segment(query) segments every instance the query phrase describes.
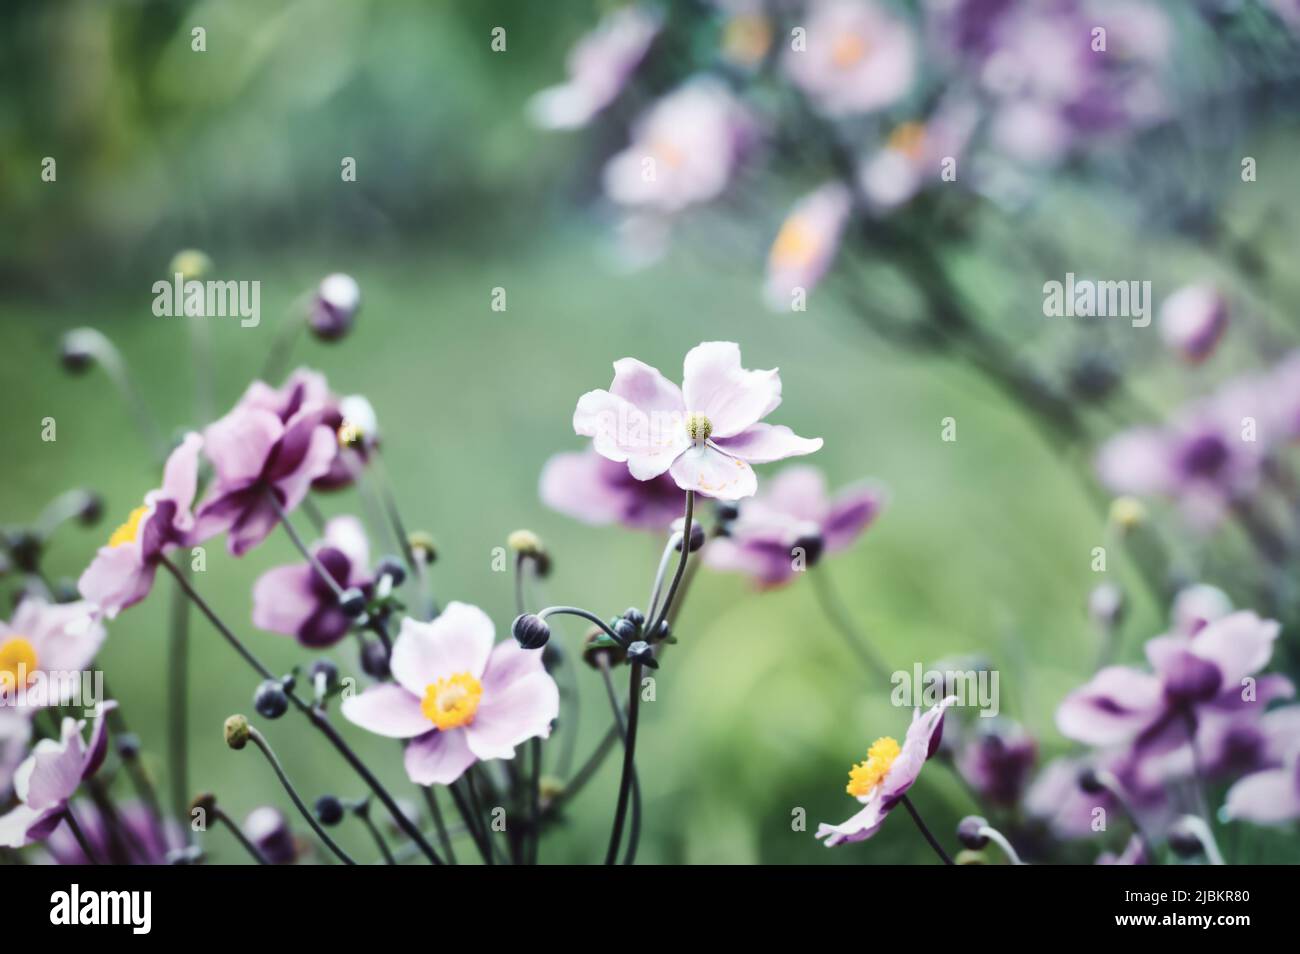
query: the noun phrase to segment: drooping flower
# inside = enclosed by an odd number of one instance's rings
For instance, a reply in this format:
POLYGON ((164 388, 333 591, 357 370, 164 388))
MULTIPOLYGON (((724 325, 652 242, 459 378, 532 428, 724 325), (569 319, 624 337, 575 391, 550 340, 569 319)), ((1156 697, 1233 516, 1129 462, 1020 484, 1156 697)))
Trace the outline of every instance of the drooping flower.
POLYGON ((209 426, 204 437, 206 453, 213 465, 216 479, 196 512, 194 538, 201 541, 226 530, 229 534, 227 545, 231 555, 240 556, 262 542, 278 522, 277 506, 288 514, 300 504, 315 480, 328 474, 338 452, 336 432, 329 422, 334 411, 320 404, 306 404, 283 419, 270 410, 242 402, 226 416, 209 426))
POLYGON ((169 853, 184 846, 184 838, 176 821, 170 818, 158 819, 144 802, 132 801, 115 806, 112 821, 107 820, 94 803, 81 801, 76 808, 76 819, 93 851, 95 859, 88 858, 68 826, 59 826, 45 839, 44 847, 53 862, 62 865, 85 865, 94 863, 94 859, 102 862, 137 865, 163 865, 171 863, 169 853))
POLYGON ((722 499, 734 500, 754 494, 758 486, 752 465, 815 452, 822 446, 822 440, 797 437, 787 426, 761 423, 781 402, 781 383, 777 370, 750 371, 741 367, 739 346, 731 342, 710 342, 698 345, 685 356, 682 388, 665 379, 659 371, 631 357, 617 361, 611 390, 593 390, 581 396, 573 419, 576 433, 593 438, 596 452, 611 460, 626 463, 633 477, 647 481, 668 471, 680 488, 722 499))
POLYGON ((668 528, 683 512, 685 494, 667 473, 646 481, 633 478, 625 464, 609 460, 588 447, 585 451, 558 453, 549 459, 543 469, 540 480, 540 495, 543 502, 552 509, 589 524, 598 525, 617 523, 630 528, 658 531, 668 528))
POLYGON ((292 864, 301 853, 301 847, 294 835, 283 812, 273 806, 259 806, 251 811, 240 829, 268 863, 275 865, 292 864))
POLYGON ((773 309, 785 311, 792 309, 796 289, 807 294, 822 280, 833 262, 852 208, 852 193, 841 183, 834 182, 823 185, 798 201, 782 225, 769 251, 764 295, 767 302, 773 309))
MULTIPOLYGON (((353 620, 343 612, 333 588, 321 578, 311 564, 305 562, 272 568, 263 574, 253 587, 253 624, 262 629, 294 637, 300 644, 312 648, 323 648, 335 644, 349 632, 353 620)), ((341 516, 330 520, 326 525, 323 539, 312 547, 313 555, 341 589, 356 588, 368 594, 371 582, 369 571, 369 546, 362 523, 353 516, 341 516)))
POLYGON ((1187 744, 1201 714, 1236 713, 1257 705, 1261 712, 1267 701, 1294 693, 1290 681, 1279 675, 1256 675, 1268 664, 1281 624, 1242 610, 1209 623, 1192 636, 1172 634, 1148 640, 1145 651, 1154 673, 1123 666, 1110 666, 1099 671, 1088 683, 1068 695, 1057 711, 1057 726, 1065 737, 1100 747, 1131 746, 1136 757, 1155 757, 1187 744))
POLYGON ((389 667, 395 682, 376 685, 344 701, 341 711, 348 720, 378 735, 408 740, 404 766, 411 781, 419 785, 452 784, 476 761, 513 758, 515 747, 530 738, 548 736, 559 707, 558 686, 544 668, 540 651, 522 649, 513 638, 494 645, 494 624, 480 608, 454 601, 434 621, 427 623, 406 618, 394 644, 389 667))
POLYGON ((714 200, 725 190, 740 163, 757 138, 757 126, 747 110, 720 81, 706 78, 692 80, 655 104, 634 126, 630 145, 607 162, 603 177, 606 192, 615 203, 665 213, 677 213, 686 207, 714 200))
POLYGON ((893 105, 911 91, 916 75, 916 49, 910 26, 871 0, 819 0, 811 5, 806 31, 806 49, 791 45, 784 55, 783 66, 791 81, 803 91, 821 112, 834 117, 873 112, 893 105))
POLYGON ((106 712, 117 704, 110 701, 101 704, 88 743, 82 737, 85 721, 63 718, 60 739, 43 739, 35 744, 30 755, 16 770, 13 786, 20 803, 0 819, 0 846, 18 848, 46 838, 62 821, 67 804, 83 780, 92 776, 102 764, 107 751, 106 712))
POLYGON ((958 770, 975 791, 990 803, 1002 807, 1013 807, 1019 802, 1037 757, 1037 745, 1033 737, 1019 724, 982 725, 985 720, 980 720, 980 731, 961 748, 957 761, 958 770))
POLYGON ((193 503, 197 488, 199 455, 204 441, 197 433, 189 433, 169 456, 165 465, 161 487, 147 494, 144 501, 112 535, 79 579, 78 588, 82 596, 110 618, 144 599, 151 590, 161 557, 177 547, 186 545, 194 526, 193 503))
POLYGON ((1264 715, 1265 739, 1270 759, 1276 766, 1246 776, 1234 784, 1227 792, 1223 813, 1229 819, 1245 820, 1264 825, 1276 825, 1288 823, 1300 818, 1300 706, 1289 706, 1264 715))
POLYGON ((359 285, 351 276, 343 273, 333 273, 323 278, 313 296, 307 318, 308 327, 316 337, 324 341, 336 341, 347 335, 351 329, 361 303, 361 295, 359 285))
POLYGON ((715 569, 743 572, 753 577, 760 586, 771 587, 790 581, 795 575, 793 549, 802 546, 810 563, 822 554, 838 552, 850 546, 872 523, 886 501, 885 491, 869 482, 852 485, 829 497, 824 476, 816 467, 795 464, 779 472, 763 491, 741 507, 739 516, 729 524, 727 534, 713 541, 705 554, 706 563, 715 569))
POLYGON ((88 667, 104 642, 106 632, 93 605, 85 601, 63 604, 51 604, 34 597, 27 597, 20 602, 8 624, 0 620, 0 698, 6 711, 29 716, 47 705, 60 705, 70 700, 80 689, 82 672, 88 667), (37 679, 42 681, 41 691, 18 692, 22 689, 32 690, 37 679))
POLYGON ((940 747, 945 710, 957 701, 956 696, 948 696, 926 713, 914 710, 912 723, 901 746, 891 736, 878 739, 869 747, 867 759, 851 768, 847 790, 864 808, 840 825, 820 824, 815 837, 823 839, 828 847, 864 840, 874 835, 890 812, 901 800, 916 781, 925 763, 940 747))
POLYGON ((568 78, 566 82, 538 92, 528 103, 529 116, 539 127, 550 129, 573 129, 585 126, 617 97, 636 68, 642 61, 661 26, 662 16, 648 7, 634 5, 612 11, 603 17, 595 29, 582 37, 570 53, 567 62, 568 78))
POLYGON ((1160 310, 1158 325, 1162 340, 1170 349, 1189 362, 1198 363, 1209 357, 1221 338, 1228 321, 1227 304, 1213 284, 1199 283, 1180 288, 1166 299, 1160 310))

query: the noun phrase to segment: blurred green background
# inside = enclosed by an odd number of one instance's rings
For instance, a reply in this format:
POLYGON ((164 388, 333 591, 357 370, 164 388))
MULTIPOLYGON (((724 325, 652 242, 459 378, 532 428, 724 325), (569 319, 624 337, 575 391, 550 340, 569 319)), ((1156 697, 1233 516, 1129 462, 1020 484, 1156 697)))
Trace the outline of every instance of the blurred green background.
MULTIPOLYGON (((661 544, 642 533, 581 526, 539 504, 537 474, 550 453, 582 446, 569 425, 577 396, 609 382, 611 361, 632 354, 677 377, 682 355, 699 340, 738 340, 748 367, 781 367, 785 398, 779 421, 827 442, 816 460, 835 486, 871 476, 890 487, 890 505, 860 544, 824 567, 885 658, 901 667, 976 651, 1002 670, 1002 709, 1041 738, 1045 755, 1065 749, 1051 724, 1056 702, 1090 673, 1100 646, 1084 615, 1091 548, 1108 537, 1085 491, 1087 463, 1050 450, 1005 398, 957 362, 901 360, 830 294, 815 295, 806 314, 774 315, 762 308, 758 275, 782 203, 751 228, 688 229, 664 264, 630 276, 614 267, 607 224, 581 212, 601 143, 533 131, 523 119, 526 96, 561 77, 565 50, 601 7, 586 3, 252 2, 9 3, 0 42, 0 212, 3 218, 0 318, 0 439, 5 447, 0 522, 20 525, 65 487, 92 486, 108 498, 101 528, 61 530, 47 558, 50 575, 74 577, 157 477, 150 455, 102 372, 70 379, 56 361, 60 333, 89 323, 121 348, 146 399, 169 431, 197 424, 190 332, 183 321, 153 317, 151 287, 179 247, 206 249, 220 278, 262 281, 262 325, 210 319, 221 411, 241 394, 294 300, 330 271, 347 271, 361 283, 364 307, 353 335, 335 347, 300 340, 294 362, 324 371, 337 393, 365 393, 379 413, 388 467, 406 522, 438 539, 435 594, 484 606, 504 636, 513 613, 510 575, 491 572, 491 551, 519 526, 540 532, 556 559, 543 599, 611 614, 644 600, 661 544), (57 157, 58 183, 40 182, 40 158, 57 157), (508 53, 489 51, 489 30, 506 26, 508 53), (357 158, 358 182, 340 182, 340 157, 357 158), (207 53, 190 52, 190 27, 206 27, 207 53), (940 419, 957 418, 958 442, 940 442, 940 419), (490 310, 493 287, 507 289, 508 311, 490 310), (41 442, 42 418, 56 418, 57 442, 41 442)), ((829 852, 811 837, 818 821, 843 821, 856 806, 843 792, 846 771, 876 736, 903 733, 908 716, 868 683, 803 582, 760 595, 739 578, 702 573, 691 593, 644 718, 638 762, 646 801, 641 862, 930 862, 928 850, 904 818, 893 819, 867 847, 829 852), (807 810, 808 830, 791 831, 794 809, 807 810)), ((214 791, 236 818, 264 802, 291 808, 261 759, 223 746, 222 719, 250 707, 256 681, 200 617, 192 622, 192 789, 214 791)), ((164 785, 167 586, 114 622, 102 664, 164 785)), ((264 569, 295 558, 279 533, 239 562, 214 544, 196 586, 277 671, 303 659, 291 640, 251 629, 249 587, 264 569)), ((1124 259, 1124 215, 1064 187, 1036 212, 1039 225, 1075 216, 1064 242, 1092 267, 1124 259)), ((322 739, 292 716, 262 726, 306 797, 363 792, 322 739)), ((618 775, 612 760, 542 847, 542 861, 594 862, 603 855, 618 775)), ((1016 282, 1014 261, 969 273, 1016 337, 1042 320, 1040 282, 1016 282)), ((934 828, 947 833, 974 806, 950 772, 936 766, 924 773, 915 800, 934 828)), ((414 798, 394 745, 345 725, 345 734, 400 796, 414 798)), ((582 668, 581 756, 610 721, 597 673, 582 668)), ((1170 283, 1214 268, 1203 249, 1173 247, 1150 268, 1170 283)), ((1290 182, 1244 197, 1233 214, 1253 224, 1267 208, 1297 212, 1290 182)), ((1127 653, 1162 627, 1163 615, 1134 585, 1127 653)), ((1156 368, 1140 389, 1165 406, 1195 390, 1156 368)), ((361 513, 354 491, 318 498, 326 514, 361 513)), ((361 829, 344 825, 339 841, 368 857, 373 851, 361 829)), ((1294 152, 1287 131, 1255 143, 1262 155, 1294 152)), ((208 840, 215 861, 243 860, 220 831, 208 840)), ((347 672, 357 671, 352 642, 332 654, 347 672)), ((564 644, 576 648, 583 628, 561 623, 564 644)), ((1132 581, 1118 554, 1109 575, 1132 581)))

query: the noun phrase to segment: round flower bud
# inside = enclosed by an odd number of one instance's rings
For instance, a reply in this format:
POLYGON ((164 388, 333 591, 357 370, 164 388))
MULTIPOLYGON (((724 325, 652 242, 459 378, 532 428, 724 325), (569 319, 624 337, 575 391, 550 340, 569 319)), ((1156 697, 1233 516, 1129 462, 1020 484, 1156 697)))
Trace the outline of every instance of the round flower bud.
POLYGON ((660 622, 656 633, 647 635, 648 639, 655 642, 672 641, 672 631, 669 623, 666 619, 660 622))
POLYGON ((319 797, 316 801, 314 807, 314 812, 318 820, 323 826, 330 827, 338 824, 344 818, 344 808, 341 802, 336 796, 326 794, 319 797))
POLYGON ((651 668, 658 668, 658 662, 655 658, 652 647, 646 641, 638 640, 627 647, 627 657, 629 661, 640 663, 651 668))
POLYGON ((83 489, 77 492, 78 496, 74 513, 75 519, 83 526, 95 526, 101 519, 104 512, 104 501, 101 495, 93 491, 83 489))
POLYGON ((739 516, 740 510, 738 503, 734 501, 717 501, 715 509, 716 519, 720 522, 727 523, 735 520, 739 516))
POLYGON ((278 680, 271 679, 261 682, 254 694, 254 706, 259 715, 268 719, 278 719, 288 711, 289 703, 283 684, 278 680))
POLYGON ((375 679, 381 680, 387 678, 390 672, 389 665, 388 652, 381 642, 376 639, 365 643, 361 655, 361 667, 365 673, 375 679))
POLYGON ((544 552, 544 547, 540 538, 533 532, 525 529, 521 529, 510 533, 507 539, 507 547, 514 552, 527 556, 534 556, 544 552))
POLYGON ((415 558, 427 566, 435 562, 437 555, 436 545, 431 535, 422 531, 413 531, 408 535, 407 542, 415 558))
POLYGON ((963 846, 973 851, 977 851, 985 847, 989 840, 982 830, 988 826, 987 820, 979 816, 967 816, 960 821, 957 827, 957 837, 963 846))
POLYGON ((212 270, 212 261, 206 253, 196 249, 183 249, 174 255, 169 265, 169 275, 180 273, 183 280, 201 279, 212 270))
POLYGON ((340 446, 357 448, 362 450, 374 447, 379 442, 379 426, 376 412, 368 399, 360 395, 350 395, 342 398, 339 403, 339 411, 342 417, 342 423, 339 427, 338 436, 340 446))
POLYGON ((1233 605, 1230 597, 1219 588, 1205 584, 1195 584, 1179 590, 1174 599, 1171 614, 1173 625, 1178 632, 1190 636, 1199 632, 1205 625, 1233 612, 1233 605))
POLYGON ((1078 356, 1070 365, 1067 371, 1069 387, 1072 393, 1084 402, 1099 402, 1109 396, 1119 382, 1121 376, 1119 367, 1113 358, 1101 352, 1091 351, 1078 356))
POLYGON ((72 374, 80 374, 86 372, 95 363, 98 350, 99 333, 84 327, 67 332, 62 338, 60 344, 60 360, 65 370, 72 374))
POLYGON ((330 692, 337 688, 339 681, 339 670, 335 663, 327 659, 319 659, 314 661, 308 671, 309 676, 313 686, 323 681, 326 693, 330 692))
POLYGON ((1107 581, 1099 584, 1090 592, 1087 605, 1088 615, 1097 626, 1108 631, 1114 628, 1122 620, 1125 608, 1125 599, 1123 590, 1115 583, 1107 581))
POLYGON ((215 794, 208 792, 198 793, 191 801, 190 806, 191 815, 197 810, 202 812, 205 816, 212 813, 216 806, 217 802, 215 794))
POLYGON ((565 782, 561 778, 551 775, 543 775, 539 780, 539 797, 543 807, 564 794, 566 787, 565 782))
POLYGON ((1079 773, 1078 780, 1078 784, 1081 790, 1089 794, 1099 794, 1108 791, 1107 787, 1096 770, 1092 768, 1086 768, 1079 773))
POLYGON ((245 747, 250 737, 251 731, 249 723, 245 716, 237 714, 227 718, 224 725, 224 732, 226 744, 233 750, 240 750, 245 747))
POLYGON ((638 636, 638 629, 631 621, 623 617, 621 617, 611 622, 611 628, 614 633, 624 645, 630 644, 638 636))
POLYGON ((632 624, 639 631, 645 624, 646 620, 643 612, 636 608, 629 608, 623 613, 623 618, 632 624))
POLYGON ((1165 345, 1189 363, 1201 363, 1214 351, 1222 336, 1228 321, 1228 309, 1225 300, 1212 284, 1200 283, 1180 288, 1164 300, 1158 319, 1160 336, 1165 345))
POLYGON ((791 550, 793 556, 797 551, 802 551, 806 566, 811 567, 818 562, 824 551, 824 541, 820 533, 809 533, 796 538, 791 550))
POLYGON ((340 610, 350 619, 356 620, 366 613, 367 599, 362 589, 351 587, 342 592, 339 597, 340 610))
POLYGON ((37 534, 27 529, 19 529, 10 532, 7 536, 6 545, 15 566, 24 572, 30 574, 38 573, 40 560, 43 549, 43 542, 37 534))
POLYGON ((1112 502, 1109 513, 1110 522, 1123 531, 1130 531, 1137 528, 1146 520, 1146 509, 1140 501, 1132 497, 1119 497, 1112 502))
MULTIPOLYGON (((691 528, 689 546, 689 552, 693 553, 699 550, 704 544, 706 540, 706 533, 703 526, 699 522, 693 521, 691 528)), ((681 552, 683 542, 679 539, 674 548, 676 552, 681 552)), ((681 527, 676 528, 680 531, 681 527)))
POLYGON ((126 762, 131 762, 139 756, 141 749, 139 737, 133 733, 124 733, 116 736, 116 749, 120 758, 126 762))
POLYGON ((1182 858, 1191 858, 1199 856, 1204 853, 1204 845, 1198 833, 1195 819, 1183 815, 1171 825, 1167 837, 1170 848, 1176 855, 1182 858))
POLYGON ((406 573, 404 565, 400 558, 393 556, 385 556, 376 567, 376 577, 382 578, 387 575, 391 580, 392 586, 397 587, 402 585, 406 578, 406 573))
POLYGON ((515 618, 512 624, 511 631, 513 636, 522 648, 532 650, 540 649, 546 645, 550 638, 551 632, 549 626, 545 620, 535 614, 522 614, 515 618))
POLYGON ((612 644, 607 634, 598 627, 593 627, 588 633, 585 639, 582 655, 583 661, 593 669, 601 669, 602 662, 611 668, 621 663, 627 657, 624 648, 617 644, 612 644))
POLYGON ((284 815, 279 809, 271 806, 262 806, 253 810, 247 817, 242 826, 243 833, 254 844, 265 859, 272 864, 290 864, 297 858, 298 847, 284 815))
POLYGON ((360 306, 360 290, 356 281, 344 273, 335 273, 325 277, 317 288, 308 317, 308 325, 311 331, 318 339, 331 342, 339 340, 350 331, 360 306))

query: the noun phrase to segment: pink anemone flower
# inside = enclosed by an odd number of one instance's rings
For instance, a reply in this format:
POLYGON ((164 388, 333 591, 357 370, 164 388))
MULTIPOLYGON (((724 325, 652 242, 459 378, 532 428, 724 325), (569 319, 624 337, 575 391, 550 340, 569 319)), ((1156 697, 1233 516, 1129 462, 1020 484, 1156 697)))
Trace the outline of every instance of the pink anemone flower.
POLYGON ((85 601, 63 604, 51 604, 29 596, 19 604, 8 624, 0 620, 0 705, 19 715, 31 715, 45 706, 57 706, 69 701, 80 691, 82 675, 102 646, 106 633, 95 607, 85 601))
POLYGON ((343 701, 342 712, 347 719, 373 733, 408 740, 404 762, 409 779, 417 785, 451 784, 478 760, 513 758, 515 747, 530 738, 548 736, 559 707, 558 686, 543 666, 541 650, 524 650, 513 638, 494 645, 494 624, 480 608, 452 601, 438 618, 427 623, 405 618, 393 648, 389 666, 395 682, 377 685, 343 701))
POLYGON ((591 390, 580 398, 573 418, 576 433, 593 438, 596 452, 611 460, 626 463, 633 477, 648 481, 668 471, 681 489, 729 501, 753 495, 758 485, 752 466, 819 451, 823 440, 798 437, 786 426, 761 423, 781 403, 781 381, 777 370, 753 371, 742 368, 739 345, 731 342, 707 342, 694 347, 685 357, 682 387, 670 382, 658 370, 630 357, 614 362, 615 375, 610 390, 591 390))
POLYGON ((603 457, 589 447, 583 451, 557 453, 548 460, 542 471, 539 490, 542 501, 552 509, 591 525, 618 524, 634 529, 658 531, 666 529, 683 513, 685 494, 667 473, 645 482, 631 476, 626 465, 603 457))

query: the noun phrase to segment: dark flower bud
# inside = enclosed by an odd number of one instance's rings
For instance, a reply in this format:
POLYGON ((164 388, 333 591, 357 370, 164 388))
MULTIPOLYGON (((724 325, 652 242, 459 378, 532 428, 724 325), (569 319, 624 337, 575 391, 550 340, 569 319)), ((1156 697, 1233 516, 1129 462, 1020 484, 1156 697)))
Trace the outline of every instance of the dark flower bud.
MULTIPOLYGON (((704 545, 706 538, 706 534, 702 525, 698 522, 693 521, 691 526, 689 552, 696 552, 704 545)), ((676 552, 681 552, 681 541, 679 540, 674 548, 676 552)))
POLYGON ((359 619, 366 611, 367 599, 362 589, 351 587, 344 590, 339 596, 339 605, 345 616, 354 620, 359 619))
POLYGON ((205 816, 211 814, 216 807, 217 802, 215 794, 208 792, 198 793, 191 801, 190 806, 191 815, 196 811, 202 812, 205 816))
POLYGON ((421 561, 425 566, 431 565, 437 559, 437 552, 435 543, 431 535, 422 531, 413 531, 408 535, 407 542, 414 558, 421 561))
POLYGON ((387 556, 380 561, 376 569, 376 577, 388 576, 391 580, 394 587, 401 586, 406 578, 406 571, 403 563, 399 558, 392 556, 387 556))
POLYGON ((1092 768, 1086 768, 1079 773, 1078 780, 1078 784, 1081 790, 1089 794, 1099 794, 1109 790, 1097 771, 1092 768))
POLYGON ((639 630, 644 626, 646 620, 644 614, 639 609, 633 608, 629 608, 623 613, 623 618, 629 622, 639 630))
POLYGON ((67 332, 62 338, 60 344, 60 361, 65 370, 72 374, 83 374, 95 363, 97 333, 85 328, 80 328, 67 332))
POLYGON ((116 749, 121 759, 127 762, 133 761, 139 756, 141 749, 139 737, 133 733, 124 733, 116 736, 116 749))
POLYGON ((308 325, 311 331, 318 339, 331 342, 341 339, 350 331, 360 306, 360 290, 355 280, 346 274, 336 273, 328 276, 322 280, 316 291, 308 318, 308 325))
POLYGON ((335 663, 327 659, 320 659, 313 662, 308 671, 312 686, 319 686, 323 683, 324 692, 328 693, 337 688, 339 681, 339 670, 335 663))
POLYGON ((99 523, 104 513, 104 499, 100 494, 89 490, 79 490, 77 494, 74 510, 74 517, 83 526, 93 526, 99 523))
POLYGON ((268 719, 278 719, 287 712, 289 705, 288 698, 283 685, 280 680, 266 680, 259 684, 254 696, 254 706, 259 715, 268 719))
POLYGON ((387 678, 389 674, 389 667, 388 652, 381 642, 376 640, 365 643, 361 654, 361 666, 363 671, 372 678, 381 680, 387 678))
POLYGON ((226 744, 233 750, 240 750, 245 747, 250 737, 251 731, 249 724, 245 716, 237 714, 227 718, 224 725, 224 732, 226 744))
POLYGON ((43 546, 41 538, 35 532, 25 529, 18 529, 8 532, 6 539, 6 544, 14 564, 23 572, 33 574, 38 572, 43 546))
POLYGON ((548 623, 536 614, 522 614, 513 621, 511 629, 512 635, 522 648, 532 650, 540 649, 546 645, 550 638, 551 633, 548 623))
POLYGON ((52 597, 56 603, 69 603, 77 601, 81 596, 75 580, 66 577, 62 577, 54 582, 52 597))
POLYGON ((314 811, 318 820, 323 826, 330 827, 338 824, 344 818, 344 808, 341 802, 336 796, 326 794, 319 797, 315 802, 314 811))
POLYGON ((716 505, 715 514, 718 521, 725 523, 733 521, 739 516, 740 509, 738 503, 733 501, 718 501, 716 505))
POLYGON ((824 541, 820 533, 809 533, 800 536, 795 540, 791 550, 792 556, 802 553, 805 566, 810 567, 818 562, 824 551, 824 541))
POLYGON ((629 620, 623 617, 621 617, 611 622, 611 629, 617 638, 626 645, 635 640, 638 634, 637 627, 629 620))
POLYGON ((1164 692, 1171 702, 1189 704, 1207 701, 1214 698, 1221 687, 1223 674, 1217 665, 1190 652, 1183 651, 1166 664, 1164 676, 1164 692))
POLYGON ((1121 377, 1121 371, 1115 360, 1104 353, 1093 351, 1082 354, 1069 366, 1067 373, 1069 385, 1071 392, 1083 401, 1094 402, 1103 400, 1111 394, 1121 377))
POLYGON ((624 648, 613 640, 600 628, 593 628, 588 634, 585 640, 582 656, 585 663, 594 669, 601 669, 602 663, 612 668, 622 662, 627 657, 624 648))
POLYGON ((253 810, 244 821, 242 829, 246 837, 254 844, 265 859, 272 864, 290 864, 297 858, 298 847, 285 817, 281 811, 271 806, 263 806, 253 810))
POLYGON ((979 816, 968 816, 963 818, 957 827, 957 838, 963 846, 971 850, 976 851, 983 849, 988 843, 989 839, 982 831, 988 826, 987 820, 979 816))
POLYGON ((658 668, 659 664, 655 658, 652 647, 645 641, 638 640, 627 647, 627 657, 629 661, 640 663, 651 668, 658 668))
POLYGON ((1197 829, 1196 820, 1186 816, 1182 816, 1171 825, 1167 837, 1170 848, 1176 855, 1182 858, 1191 858, 1199 856, 1204 853, 1204 845, 1197 829))
POLYGON ((647 635, 650 641, 675 643, 676 639, 673 636, 669 622, 666 619, 661 621, 655 633, 647 635))

